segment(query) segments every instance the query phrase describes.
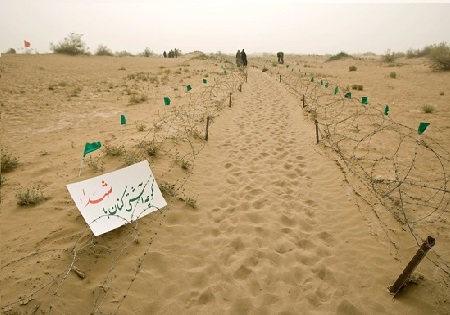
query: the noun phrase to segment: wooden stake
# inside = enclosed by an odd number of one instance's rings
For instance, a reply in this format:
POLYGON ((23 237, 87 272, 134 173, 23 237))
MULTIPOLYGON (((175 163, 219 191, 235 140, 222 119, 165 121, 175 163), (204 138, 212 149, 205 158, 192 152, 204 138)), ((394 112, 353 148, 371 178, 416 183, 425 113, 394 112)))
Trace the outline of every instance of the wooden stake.
POLYGON ((302 97, 303 109, 305 106, 305 96, 303 93, 302 97))
POLYGON ((398 278, 393 285, 389 287, 389 292, 395 296, 405 284, 411 274, 417 266, 426 255, 426 254, 435 244, 435 239, 429 235, 417 251, 415 255, 404 269, 402 274, 398 278))
POLYGON ((210 118, 210 116, 207 116, 206 127, 205 137, 205 141, 208 141, 208 133, 210 118))
POLYGON ((242 92, 242 85, 239 86, 239 91, 242 92))
POLYGON ((280 84, 281 82, 281 78, 282 76, 280 74, 280 84))
POLYGON ((319 142, 319 135, 318 122, 316 118, 315 122, 316 130, 316 135, 317 145, 319 142))
POLYGON ((230 93, 229 106, 231 108, 232 97, 232 93, 230 93))

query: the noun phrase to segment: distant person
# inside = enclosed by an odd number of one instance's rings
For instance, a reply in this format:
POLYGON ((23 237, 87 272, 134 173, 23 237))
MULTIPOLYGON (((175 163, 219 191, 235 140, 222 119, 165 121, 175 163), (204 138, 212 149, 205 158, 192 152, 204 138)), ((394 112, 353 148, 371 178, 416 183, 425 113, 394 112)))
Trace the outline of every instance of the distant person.
POLYGON ((167 54, 165 50, 163 53, 164 58, 167 58, 167 54))
POLYGON ((241 52, 241 57, 244 68, 245 67, 247 66, 247 56, 243 48, 241 52))
POLYGON ((236 54, 236 63, 237 67, 239 67, 243 64, 242 59, 242 55, 239 49, 236 54))
POLYGON ((284 54, 283 52, 279 52, 277 53, 278 63, 283 64, 284 62, 284 54))

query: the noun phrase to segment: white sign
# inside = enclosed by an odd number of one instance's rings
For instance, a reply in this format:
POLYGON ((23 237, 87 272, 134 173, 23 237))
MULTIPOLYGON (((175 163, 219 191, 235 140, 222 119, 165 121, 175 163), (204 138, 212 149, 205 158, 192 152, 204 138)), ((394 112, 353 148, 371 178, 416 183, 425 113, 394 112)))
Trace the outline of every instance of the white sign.
POLYGON ((107 173, 94 178, 67 185, 68 190, 85 220, 93 232, 95 236, 97 236, 121 226, 134 221, 152 212, 160 209, 167 205, 151 171, 147 159, 131 166, 116 171, 111 173, 107 173))

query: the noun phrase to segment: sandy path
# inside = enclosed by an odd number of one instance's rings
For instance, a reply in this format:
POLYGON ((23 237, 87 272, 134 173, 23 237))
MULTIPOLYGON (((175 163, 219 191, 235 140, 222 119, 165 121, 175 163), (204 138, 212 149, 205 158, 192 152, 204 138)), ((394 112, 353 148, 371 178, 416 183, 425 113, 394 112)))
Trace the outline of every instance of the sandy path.
POLYGON ((316 145, 313 125, 304 118, 297 99, 271 77, 254 69, 249 69, 249 82, 243 86, 243 92, 233 95, 233 107, 217 118, 212 128, 208 144, 197 158, 190 185, 193 193, 198 193, 198 210, 177 209, 173 208, 168 211, 164 223, 143 262, 140 272, 120 311, 154 314, 302 314, 328 313, 349 314, 400 313, 419 314, 426 304, 416 305, 413 300, 406 303, 391 300, 386 288, 398 276, 401 266, 388 254, 388 250, 372 236, 355 203, 353 195, 337 165, 320 153, 321 149, 316 145))

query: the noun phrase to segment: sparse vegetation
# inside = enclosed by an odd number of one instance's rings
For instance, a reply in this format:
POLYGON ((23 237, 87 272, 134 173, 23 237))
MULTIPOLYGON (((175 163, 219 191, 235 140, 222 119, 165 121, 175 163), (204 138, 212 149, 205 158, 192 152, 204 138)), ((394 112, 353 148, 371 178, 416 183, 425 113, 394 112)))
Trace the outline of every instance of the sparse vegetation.
POLYGON ((450 71, 450 46, 446 43, 444 42, 437 45, 434 45, 429 48, 429 52, 426 56, 429 60, 431 68, 434 70, 450 71))
POLYGON ((352 89, 355 90, 362 91, 363 89, 363 85, 359 85, 356 84, 352 85, 352 89))
POLYGON ((440 94, 440 96, 444 96, 444 91, 441 91, 440 94))
POLYGON ((95 55, 100 56, 113 56, 113 54, 111 50, 106 46, 102 44, 100 44, 97 49, 95 53, 95 55))
POLYGON ((73 55, 87 54, 88 52, 85 42, 82 39, 83 34, 72 33, 56 45, 50 42, 50 49, 55 53, 73 55))
POLYGON ((357 67, 355 66, 350 66, 349 69, 350 72, 356 71, 357 69, 357 67))
POLYGON ((78 97, 82 89, 80 86, 76 86, 78 87, 74 87, 69 93, 68 96, 71 97, 78 97))
POLYGON ((392 63, 397 59, 405 56, 405 54, 400 52, 392 52, 389 48, 384 55, 382 57, 382 61, 389 63, 392 63))
POLYGON ((194 209, 197 209, 197 200, 196 198, 188 197, 186 198, 185 199, 185 204, 190 207, 194 209))
POLYGON ((125 149, 123 145, 119 146, 115 146, 110 144, 109 142, 105 142, 105 143, 103 146, 103 150, 105 151, 106 155, 113 156, 118 156, 122 155, 125 151, 125 149))
POLYGON ((90 157, 89 160, 86 161, 86 163, 89 167, 91 169, 96 173, 99 172, 103 172, 104 170, 104 162, 102 161, 98 158, 92 159, 94 158, 90 157))
POLYGON ((425 104, 423 105, 422 106, 422 111, 425 113, 434 113, 435 111, 436 110, 434 105, 430 104, 425 104))
POLYGON ((146 125, 141 123, 142 124, 137 125, 137 127, 136 127, 138 131, 142 132, 146 130, 146 125))
POLYGON ((142 94, 140 95, 134 94, 130 96, 129 103, 130 104, 137 104, 142 103, 148 100, 148 97, 146 95, 142 94))
POLYGON ((31 188, 29 188, 16 194, 16 198, 18 199, 17 203, 20 207, 21 206, 35 205, 49 198, 45 197, 40 187, 41 186, 35 186, 31 188))
POLYGON ((14 48, 10 48, 5 52, 8 54, 16 54, 16 50, 14 48))
POLYGON ((115 55, 117 57, 124 57, 131 56, 131 57, 135 56, 131 53, 125 50, 119 52, 115 52, 114 56, 115 55))
POLYGON ((181 167, 182 169, 187 171, 188 170, 189 170, 191 166, 189 162, 190 161, 188 161, 184 159, 182 159, 181 162, 181 167))
POLYGON ((164 194, 170 196, 175 196, 175 185, 167 182, 164 182, 159 184, 160 191, 164 194))
POLYGON ((267 72, 268 70, 268 69, 265 65, 262 70, 262 72, 267 72))
POLYGON ((354 57, 344 52, 341 52, 337 54, 332 56, 326 60, 327 62, 332 61, 348 58, 352 58, 354 57))
POLYGON ((10 152, 4 151, 2 149, 1 162, 1 172, 9 172, 18 167, 18 158, 9 153, 10 152))
POLYGON ((144 57, 149 57, 154 56, 154 52, 153 51, 148 48, 150 47, 146 47, 143 52, 142 55, 144 57))
POLYGON ((389 77, 393 79, 395 79, 397 75, 396 72, 390 72, 390 73, 389 77))
POLYGON ((142 157, 138 154, 136 152, 126 153, 124 160, 125 164, 125 166, 129 166, 139 162, 142 160, 142 157))

